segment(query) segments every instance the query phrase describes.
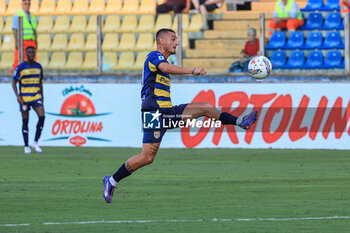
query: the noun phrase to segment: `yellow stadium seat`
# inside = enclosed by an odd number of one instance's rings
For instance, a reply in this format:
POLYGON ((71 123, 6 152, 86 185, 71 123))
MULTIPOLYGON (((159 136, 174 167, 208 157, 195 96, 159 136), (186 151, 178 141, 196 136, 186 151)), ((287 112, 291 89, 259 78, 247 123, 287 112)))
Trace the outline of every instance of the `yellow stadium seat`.
POLYGON ((90 5, 87 12, 85 13, 92 14, 103 14, 105 6, 106 6, 105 1, 97 0, 91 0, 90 5))
POLYGON ((75 15, 73 19, 70 27, 67 32, 73 33, 78 32, 84 32, 86 28, 87 23, 85 15, 75 15))
POLYGON ((58 0, 58 1, 54 14, 58 14, 60 15, 67 14, 71 11, 72 5, 72 0, 58 0))
POLYGON ((14 52, 15 46, 14 38, 12 34, 6 34, 8 35, 4 35, 1 48, 0 47, 0 51, 4 52, 5 51, 10 51, 14 52))
POLYGON ((154 20, 154 15, 142 15, 140 19, 138 27, 133 31, 138 32, 152 32, 154 27, 154 23, 155 19, 154 20))
POLYGON ((120 57, 116 66, 110 68, 113 70, 130 70, 133 66, 135 61, 134 54, 133 52, 125 52, 121 53, 120 57))
POLYGON ((142 70, 144 66, 145 60, 149 52, 139 52, 137 55, 136 60, 134 66, 130 69, 133 70, 142 70))
POLYGON ((88 9, 89 5, 89 0, 75 0, 74 3, 74 4, 71 11, 70 10, 70 14, 79 14, 86 13, 88 9))
POLYGON ((38 46, 38 51, 47 51, 51 49, 51 35, 49 34, 39 34, 37 38, 38 46))
POLYGON ((155 32, 157 32, 159 29, 164 28, 171 28, 172 24, 172 20, 171 15, 167 14, 159 14, 156 21, 155 26, 153 30, 155 32))
POLYGON ((103 40, 102 45, 102 50, 105 51, 116 51, 118 47, 119 41, 118 34, 106 34, 103 40))
POLYGON ((107 16, 106 20, 102 28, 102 32, 105 33, 117 32, 120 26, 120 19, 119 15, 109 15, 111 16, 107 16))
POLYGON ((119 51, 130 51, 134 49, 135 49, 136 40, 135 35, 134 33, 124 33, 121 38, 119 45, 117 49, 119 51))
MULTIPOLYGON (((189 27, 189 15, 187 14, 181 14, 182 18, 182 29, 183 31, 187 31, 189 27)), ((173 23, 172 29, 177 32, 178 31, 177 29, 178 19, 176 15, 175 15, 173 23)))
MULTIPOLYGON (((7 7, 6 0, 0 0, 0 15, 5 15, 7 7)), ((0 29, 1 31, 1 27, 0 29)))
MULTIPOLYGON (((4 17, 0 17, 0 32, 1 32, 3 31, 4 27, 4 17)), ((0 33, 0 34, 1 34, 1 33, 0 33)))
POLYGON ((51 70, 58 70, 65 66, 66 62, 66 54, 63 52, 53 52, 49 63, 46 67, 46 69, 51 70))
POLYGON ((5 70, 7 71, 11 66, 14 60, 14 52, 5 52, 7 53, 2 53, 0 63, 0 70, 5 70))
POLYGON ((57 16, 54 26, 52 30, 53 33, 67 32, 70 26, 70 20, 69 16, 57 16))
POLYGON ((37 62, 41 64, 44 69, 46 68, 46 67, 49 63, 49 57, 48 52, 38 52, 37 55, 37 62))
POLYGON ((108 72, 112 67, 116 67, 117 63, 117 54, 114 52, 104 52, 102 56, 102 67, 106 67, 107 69, 108 72))
POLYGON ((80 34, 71 34, 71 35, 68 46, 66 49, 68 51, 78 51, 82 50, 85 44, 85 39, 83 34, 79 33, 80 34))
POLYGON ((52 32, 51 31, 53 27, 53 17, 51 16, 41 16, 38 23, 37 30, 38 33, 48 32, 52 32))
POLYGON ((82 66, 83 62, 83 56, 82 52, 70 52, 67 61, 64 67, 61 68, 64 70, 75 70, 80 67, 82 66))
POLYGON ((91 33, 93 32, 96 33, 97 25, 97 17, 95 16, 90 16, 86 29, 85 28, 84 32, 91 33))
POLYGON ((38 14, 37 13, 39 10, 39 0, 31 0, 31 3, 30 12, 34 14, 38 14))
POLYGON ((47 14, 45 15, 50 14, 55 11, 56 3, 56 1, 54 0, 42 0, 41 3, 39 11, 40 12, 38 13, 42 15, 47 14))
POLYGON ((95 52, 89 52, 87 53, 86 53, 84 61, 82 65, 83 66, 78 67, 78 70, 93 70, 97 71, 97 53, 95 52))
POLYGON ((6 15, 12 16, 18 11, 22 9, 22 8, 21 4, 22 0, 13 0, 9 1, 7 8, 6 15))
POLYGON ((145 14, 155 14, 156 5, 156 1, 154 0, 142 0, 142 1, 138 10, 138 13, 145 14))
POLYGON ((66 34, 56 34, 52 42, 51 49, 49 50, 56 51, 61 51, 67 48, 68 43, 68 39, 66 34))
POLYGON ((122 8, 120 12, 121 14, 125 14, 136 13, 138 11, 139 5, 139 0, 126 0, 128 1, 124 1, 122 8))
POLYGON ((150 33, 142 33, 144 34, 140 34, 136 44, 135 51, 151 51, 153 46, 153 40, 154 42, 153 35, 150 33))
POLYGON ((13 18, 9 16, 6 19, 6 20, 4 28, 1 33, 4 34, 12 34, 12 32, 13 18))
POLYGON ((134 30, 137 26, 137 19, 136 15, 125 15, 121 24, 120 29, 119 27, 118 32, 130 32, 134 30))
POLYGON ((201 14, 196 14, 192 16, 190 25, 189 26, 187 30, 185 31, 190 32, 196 32, 200 31, 200 29, 203 25, 202 17, 201 14))
POLYGON ((89 34, 86 40, 85 46, 84 46, 83 50, 86 51, 96 51, 97 47, 97 36, 94 32, 94 34, 89 34))
POLYGON ((104 10, 104 14, 113 14, 120 13, 122 6, 122 0, 108 0, 107 4, 104 10))
POLYGON ((182 38, 182 48, 185 49, 189 48, 189 41, 188 34, 187 33, 183 33, 182 38))

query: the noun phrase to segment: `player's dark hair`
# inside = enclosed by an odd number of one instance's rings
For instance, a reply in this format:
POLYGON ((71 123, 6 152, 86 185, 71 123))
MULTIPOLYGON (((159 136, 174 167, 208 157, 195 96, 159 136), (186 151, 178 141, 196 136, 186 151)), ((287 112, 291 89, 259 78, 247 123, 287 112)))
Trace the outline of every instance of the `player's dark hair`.
POLYGON ((36 48, 32 46, 28 46, 26 49, 26 52, 28 49, 32 49, 36 50, 36 48))
POLYGON ((167 28, 163 28, 159 30, 158 30, 156 34, 156 39, 158 39, 161 34, 170 32, 175 33, 175 31, 171 29, 167 28))

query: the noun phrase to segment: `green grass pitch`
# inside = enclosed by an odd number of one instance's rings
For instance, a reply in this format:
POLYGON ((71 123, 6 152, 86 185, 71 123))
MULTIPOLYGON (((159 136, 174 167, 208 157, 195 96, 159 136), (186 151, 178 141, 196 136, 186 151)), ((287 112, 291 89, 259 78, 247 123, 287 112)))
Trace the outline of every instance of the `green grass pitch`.
POLYGON ((119 187, 115 192, 112 204, 106 204, 102 196, 102 178, 106 175, 111 175, 130 156, 141 151, 136 148, 68 148, 46 147, 43 154, 24 155, 22 147, 0 147, 0 232, 83 232, 97 233, 102 232, 162 233, 166 232, 213 233, 222 232, 251 233, 255 232, 280 233, 312 232, 319 233, 343 233, 350 232, 350 205, 350 152, 337 150, 272 150, 214 149, 160 149, 154 163, 137 171, 130 177, 120 182, 119 187), (332 216, 345 216, 338 219, 325 219, 332 216), (5 224, 25 224, 30 224, 23 226, 9 226, 5 224), (125 222, 125 221, 151 220, 149 222, 125 222), (121 222, 95 222, 93 221, 123 221, 121 222), (49 222, 58 224, 45 225, 49 222))

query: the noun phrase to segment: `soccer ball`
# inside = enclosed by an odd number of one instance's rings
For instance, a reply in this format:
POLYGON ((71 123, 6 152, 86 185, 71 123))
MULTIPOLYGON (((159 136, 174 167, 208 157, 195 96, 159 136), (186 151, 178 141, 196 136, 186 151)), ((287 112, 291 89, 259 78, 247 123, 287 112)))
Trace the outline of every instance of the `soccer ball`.
POLYGON ((272 65, 270 61, 267 57, 263 56, 256 56, 251 59, 248 65, 248 71, 253 78, 258 79, 265 79, 270 73, 272 69, 272 65))

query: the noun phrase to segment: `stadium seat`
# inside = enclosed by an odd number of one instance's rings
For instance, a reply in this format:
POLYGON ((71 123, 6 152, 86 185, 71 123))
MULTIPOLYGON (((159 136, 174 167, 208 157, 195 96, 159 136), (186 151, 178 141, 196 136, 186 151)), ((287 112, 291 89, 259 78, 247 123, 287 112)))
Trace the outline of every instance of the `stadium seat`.
POLYGON ((1 33, 4 34, 12 34, 12 32, 13 18, 9 16, 6 19, 6 20, 4 28, 1 33))
POLYGON ((121 53, 120 57, 116 66, 112 66, 111 69, 112 70, 131 70, 134 65, 135 60, 133 52, 124 52, 122 53, 121 53))
POLYGON ((4 17, 0 17, 0 33, 1 35, 4 28, 4 17))
POLYGON ((37 55, 37 62, 41 64, 44 69, 46 68, 46 67, 49 63, 49 56, 48 52, 38 52, 37 55))
POLYGON ((39 8, 39 0, 31 0, 30 12, 36 15, 38 14, 39 8))
POLYGON ((282 66, 281 68, 288 69, 297 69, 302 67, 304 63, 305 59, 305 56, 303 51, 292 51, 287 62, 287 64, 282 66))
POLYGON ((148 51, 152 48, 153 44, 153 35, 150 33, 142 33, 144 34, 140 34, 135 47, 135 51, 148 51))
POLYGON ((116 14, 120 13, 122 5, 122 0, 108 0, 107 4, 104 10, 104 14, 116 14))
POLYGON ((273 51, 271 55, 270 60, 272 64, 273 69, 277 69, 283 67, 281 66, 285 65, 287 59, 286 54, 284 51, 273 51))
POLYGON ((323 11, 340 11, 340 7, 339 2, 338 0, 326 0, 323 6, 320 10, 323 11))
MULTIPOLYGON (((185 33, 186 32, 189 30, 189 15, 187 14, 181 14, 182 18, 182 29, 185 33)), ((177 31, 178 27, 177 29, 178 20, 177 16, 175 16, 173 22, 172 29, 177 32, 178 30, 177 31)))
POLYGON ((341 16, 339 12, 331 12, 333 13, 328 13, 324 22, 324 23, 320 29, 323 30, 331 30, 336 29, 340 27, 341 27, 342 22, 341 20, 341 16))
MULTIPOLYGON (((88 23, 86 29, 85 28, 84 32, 89 33, 96 33, 97 27, 97 17, 95 15, 91 15, 88 21, 88 23)), ((102 19, 101 20, 102 22, 102 19)))
POLYGON ((156 5, 156 1, 154 0, 142 0, 140 6, 138 10, 138 13, 143 14, 155 14, 156 5))
MULTIPOLYGON (((0 15, 5 15, 7 8, 6 0, 0 0, 0 15)), ((0 29, 1 31, 1 27, 0 25, 0 29)), ((1 16, 0 18, 2 18, 1 16)))
POLYGON ((323 5, 323 0, 308 0, 307 3, 306 7, 300 10, 303 11, 314 11, 322 9, 323 5))
POLYGON ((341 43, 341 37, 339 31, 330 31, 332 32, 328 32, 325 38, 323 45, 320 47, 323 49, 336 49, 341 43))
POLYGON ((56 33, 67 32, 70 26, 70 20, 69 16, 65 16, 61 15, 63 16, 57 16, 54 26, 52 30, 52 33, 56 33))
POLYGON ((337 45, 337 49, 345 49, 345 37, 344 35, 342 41, 341 39, 341 43, 338 47, 337 45))
POLYGON ((130 32, 134 30, 137 26, 137 19, 136 15, 125 15, 122 21, 120 28, 119 27, 118 32, 130 32))
POLYGON ((307 69, 312 69, 321 68, 323 63, 323 55, 322 51, 311 51, 308 55, 305 63, 302 67, 302 68, 307 69))
POLYGON ((304 35, 302 31, 296 31, 292 32, 288 39, 288 40, 286 44, 283 48, 286 49, 294 49, 302 47, 304 44, 304 35))
POLYGON ((68 39, 66 34, 56 34, 52 42, 51 49, 53 51, 61 51, 66 49, 68 45, 68 39))
POLYGON ((310 13, 305 24, 301 27, 298 29, 303 30, 312 30, 321 28, 321 27, 323 23, 323 17, 321 13, 310 13))
POLYGON ((65 66, 66 62, 66 56, 64 52, 53 52, 49 63, 46 67, 46 69, 51 70, 58 70, 65 66))
POLYGON ((104 9, 106 5, 105 1, 97 0, 91 0, 90 3, 90 5, 87 12, 89 14, 102 14, 104 13, 104 9))
POLYGON ((95 52, 90 52, 86 53, 84 61, 82 65, 82 66, 76 68, 79 70, 88 70, 93 71, 93 70, 97 71, 97 53, 95 52))
POLYGON ((338 67, 341 64, 342 60, 342 56, 340 51, 329 51, 326 56, 325 59, 323 66, 320 68, 330 69, 338 67))
POLYGON ((171 28, 172 24, 172 19, 170 14, 158 14, 157 17, 154 29, 153 28, 153 32, 157 32, 159 29, 164 28, 171 28))
POLYGON ((139 52, 137 55, 135 63, 133 67, 131 67, 131 70, 140 70, 140 71, 142 70, 144 66, 145 60, 149 52, 139 52))
POLYGON ((102 28, 102 33, 106 33, 117 32, 120 26, 120 19, 119 15, 109 15, 111 16, 107 16, 106 20, 102 28))
POLYGON ((71 11, 72 7, 72 0, 58 0, 58 2, 54 13, 60 15, 68 14, 71 11))
POLYGON ((1 52, 11 51, 13 53, 15 46, 14 38, 12 34, 6 34, 8 35, 4 35, 1 48, 0 49, 1 52))
POLYGON ((154 27, 154 15, 142 15, 140 19, 138 27, 133 31, 137 32, 152 32, 152 31, 154 27))
POLYGON ((37 40, 38 44, 38 51, 47 51, 51 49, 51 35, 49 34, 38 34, 37 40))
POLYGON ((72 71, 77 69, 82 66, 83 62, 83 56, 82 52, 70 52, 66 63, 65 66, 61 67, 62 70, 70 70, 72 71))
POLYGON ((302 49, 311 49, 320 48, 322 44, 323 40, 322 33, 320 32, 310 32, 308 36, 304 46, 302 46, 302 49))
POLYGON ((189 32, 199 32, 201 28, 203 25, 202 17, 201 14, 194 14, 196 15, 192 15, 190 24, 189 25, 189 26, 186 31, 189 32))
POLYGON ((72 33, 80 32, 84 32, 86 28, 87 23, 85 15, 75 15, 73 19, 71 25, 67 31, 67 32, 72 33))
POLYGON ((102 51, 117 51, 118 46, 119 42, 118 34, 106 34, 103 39, 102 46, 102 51))
POLYGON ((38 33, 51 32, 51 31, 53 27, 53 17, 51 16, 41 16, 38 23, 37 30, 38 33))
POLYGON ((281 48, 285 45, 286 41, 285 33, 281 31, 277 31, 273 33, 267 46, 266 45, 266 49, 277 49, 281 48))
POLYGON ((85 51, 96 51, 97 47, 97 37, 96 33, 92 33, 94 34, 89 34, 87 37, 85 45, 83 49, 85 51))
POLYGON ((119 51, 130 51, 135 49, 136 41, 135 34, 133 33, 126 33, 122 34, 119 45, 117 49, 119 51))
POLYGON ((82 14, 86 13, 89 7, 89 0, 74 0, 74 3, 72 9, 71 8, 70 14, 74 14, 74 15, 78 14, 82 14))
POLYGON ((345 57, 342 61, 336 68, 343 69, 345 68, 345 57))
POLYGON ((0 70, 5 70, 7 71, 11 66, 14 60, 14 52, 12 51, 10 52, 6 52, 1 54, 0 66, 0 70))
POLYGON ((79 33, 77 34, 71 34, 71 35, 68 46, 67 46, 66 50, 71 51, 78 51, 82 50, 85 44, 85 41, 84 34, 79 33))
POLYGON ((139 7, 139 0, 126 0, 128 1, 124 1, 122 8, 120 12, 122 14, 133 14, 137 12, 139 7))
POLYGON ((21 4, 22 0, 13 0, 9 1, 9 2, 7 6, 6 15, 13 16, 17 11, 22 9, 21 4))
POLYGON ((183 33, 182 36, 182 48, 184 49, 188 49, 189 47, 189 42, 188 33, 183 33))
POLYGON ((114 52, 104 52, 102 56, 102 70, 105 71, 110 71, 112 67, 116 67, 117 63, 117 54, 114 52))
POLYGON ((42 0, 40 6, 39 10, 39 14, 44 15, 48 15, 55 11, 56 4, 56 0, 42 0))

